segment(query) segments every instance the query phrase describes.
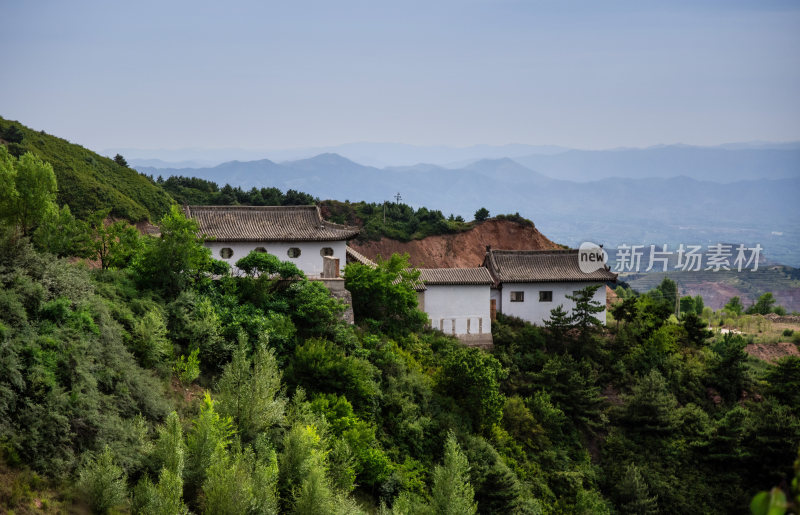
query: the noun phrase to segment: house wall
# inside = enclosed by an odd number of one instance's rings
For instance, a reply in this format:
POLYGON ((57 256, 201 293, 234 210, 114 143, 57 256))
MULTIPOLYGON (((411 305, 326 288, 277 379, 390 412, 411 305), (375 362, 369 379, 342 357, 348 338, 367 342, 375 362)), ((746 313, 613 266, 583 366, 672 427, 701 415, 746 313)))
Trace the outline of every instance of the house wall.
POLYGON ((323 257, 320 253, 322 248, 327 247, 333 248, 333 257, 340 259, 340 267, 342 271, 346 262, 346 241, 306 242, 231 242, 209 241, 204 245, 211 249, 213 258, 224 261, 231 265, 234 274, 239 271, 234 265, 238 260, 246 256, 258 247, 264 247, 268 253, 272 254, 282 261, 292 262, 310 278, 319 277, 323 270, 323 257), (290 247, 298 247, 301 252, 298 258, 290 258, 287 253, 290 247), (233 249, 233 255, 228 259, 224 259, 220 254, 221 249, 226 247, 233 249))
POLYGON ((428 315, 433 329, 441 329, 445 334, 466 335, 491 334, 490 303, 490 287, 486 285, 426 285, 427 289, 424 292, 424 301, 421 307, 428 315), (455 331, 452 329, 455 321, 455 331))
MULTIPOLYGON (((504 314, 514 316, 538 325, 542 325, 544 321, 550 319, 550 311, 561 304, 567 312, 571 312, 576 304, 565 296, 572 295, 575 291, 597 283, 585 282, 562 282, 560 283, 504 283, 499 291, 501 300, 498 304, 498 310, 504 314), (552 302, 539 302, 539 291, 552 291, 552 302), (524 292, 524 302, 510 302, 511 292, 520 291, 524 292)), ((593 298, 605 308, 606 304, 606 289, 602 286, 595 293, 593 298)), ((605 309, 595 316, 605 325, 606 319, 606 313, 605 309)))

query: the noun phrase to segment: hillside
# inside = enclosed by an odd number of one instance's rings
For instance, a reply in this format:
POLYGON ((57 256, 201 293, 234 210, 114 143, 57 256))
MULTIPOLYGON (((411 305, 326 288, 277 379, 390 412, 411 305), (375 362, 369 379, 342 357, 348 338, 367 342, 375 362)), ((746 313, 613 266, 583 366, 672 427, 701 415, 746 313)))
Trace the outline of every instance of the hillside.
POLYGON ((432 268, 445 267, 478 267, 483 260, 486 246, 490 245, 494 248, 515 250, 530 249, 552 249, 560 247, 538 231, 534 226, 507 220, 490 219, 468 230, 454 234, 434 235, 422 239, 405 242, 387 238, 376 241, 353 241, 350 246, 373 260, 378 256, 387 257, 394 253, 408 253, 410 263, 415 266, 432 268))
POLYGON ((58 204, 67 204, 77 217, 84 218, 95 210, 110 207, 113 216, 133 221, 156 220, 165 212, 173 201, 165 191, 135 170, 118 164, 113 160, 95 153, 79 145, 71 143, 64 139, 31 129, 17 122, 0 118, 0 134, 6 134, 11 125, 18 127, 16 141, 9 141, 0 137, 1 143, 8 144, 10 153, 17 155, 29 152, 52 164, 59 185, 58 204))
POLYGON ((702 296, 707 306, 715 310, 721 309, 734 296, 740 297, 744 305, 748 306, 755 302, 759 296, 766 292, 772 292, 778 304, 790 311, 800 311, 800 274, 797 269, 781 266, 760 267, 756 272, 714 271, 663 272, 627 275, 620 278, 628 283, 633 288, 641 292, 648 291, 658 286, 665 276, 676 282, 682 295, 702 296))

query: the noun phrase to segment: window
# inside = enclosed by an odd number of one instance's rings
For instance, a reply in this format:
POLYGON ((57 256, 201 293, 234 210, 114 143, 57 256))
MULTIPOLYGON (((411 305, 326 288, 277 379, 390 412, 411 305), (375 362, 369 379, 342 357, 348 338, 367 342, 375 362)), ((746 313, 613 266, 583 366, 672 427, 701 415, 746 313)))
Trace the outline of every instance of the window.
POLYGON ((524 291, 511 291, 510 294, 510 301, 513 302, 524 302, 524 291))
POLYGON ((320 255, 324 257, 327 256, 333 256, 334 254, 334 250, 330 247, 323 247, 320 251, 320 255))
POLYGON ((552 302, 552 291, 539 291, 539 301, 542 302, 552 302))
POLYGON ((296 258, 300 256, 301 254, 301 250, 296 247, 292 247, 288 249, 287 254, 290 258, 296 258))
POLYGON ((267 253, 267 251, 265 247, 258 247, 254 249, 255 252, 266 253, 267 253))
POLYGON ((225 247, 220 250, 220 256, 224 259, 228 259, 232 257, 233 255, 233 251, 231 248, 225 247))

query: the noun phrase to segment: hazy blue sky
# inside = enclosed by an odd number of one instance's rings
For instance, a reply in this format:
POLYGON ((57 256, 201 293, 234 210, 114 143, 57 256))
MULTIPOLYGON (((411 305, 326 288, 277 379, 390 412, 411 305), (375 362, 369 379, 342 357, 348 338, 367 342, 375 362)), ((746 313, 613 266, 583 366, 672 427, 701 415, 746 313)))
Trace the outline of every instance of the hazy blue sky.
POLYGON ((339 1, 223 2, 178 1, 84 2, 1 0, 3 62, 0 83, 0 114, 96 149, 115 147, 237 147, 270 149, 371 141, 453 145, 521 143, 597 148, 668 143, 713 144, 735 141, 800 139, 800 2, 751 1, 585 2, 556 1, 360 2, 339 1))

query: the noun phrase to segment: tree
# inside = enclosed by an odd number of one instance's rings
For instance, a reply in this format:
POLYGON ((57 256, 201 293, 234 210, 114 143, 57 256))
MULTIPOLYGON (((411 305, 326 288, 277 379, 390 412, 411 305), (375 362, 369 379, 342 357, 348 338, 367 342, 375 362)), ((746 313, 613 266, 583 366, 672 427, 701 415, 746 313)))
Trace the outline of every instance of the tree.
POLYGON ((2 131, 2 138, 10 143, 21 143, 24 137, 24 134, 20 128, 15 124, 10 124, 6 129, 2 131))
POLYGON ((183 434, 180 420, 178 416, 177 412, 173 411, 168 415, 164 426, 159 429, 153 455, 155 459, 157 468, 165 468, 180 477, 183 474, 186 449, 183 439, 183 434))
POLYGON ((404 333, 418 331, 427 323, 427 316, 418 310, 417 297, 415 289, 419 276, 419 270, 409 268, 408 255, 393 254, 388 260, 378 259, 375 267, 354 263, 348 264, 345 270, 346 287, 352 294, 354 314, 358 320, 372 320, 388 333, 404 333))
POLYGON ((769 386, 767 392, 783 404, 790 407, 794 411, 796 415, 800 415, 800 357, 796 356, 786 356, 778 361, 775 367, 768 372, 767 379, 769 386))
POLYGON ((655 436, 660 438, 673 432, 679 423, 678 403, 675 397, 669 390, 665 379, 658 370, 652 369, 649 374, 638 379, 632 390, 632 395, 624 396, 625 402, 621 409, 621 422, 632 433, 647 436, 655 436))
POLYGON ((702 315, 703 311, 705 307, 703 297, 699 294, 694 298, 695 302, 695 312, 698 316, 702 315))
POLYGON ((142 364, 147 367, 153 367, 172 358, 173 348, 172 343, 167 338, 167 329, 165 321, 158 310, 151 309, 140 318, 133 321, 131 331, 133 338, 133 349, 142 364))
POLYGON ((16 188, 16 179, 17 175, 16 166, 16 159, 10 154, 5 146, 0 145, 0 221, 9 223, 13 223, 15 215, 15 207, 18 202, 19 194, 16 188))
POLYGON ((500 381, 506 377, 507 373, 496 358, 476 348, 458 347, 449 354, 442 366, 439 384, 446 394, 459 401, 462 406, 469 406, 468 411, 474 426, 477 430, 488 430, 494 424, 500 421, 505 400, 500 391, 500 381))
POLYGON ((683 317, 682 323, 685 330, 686 330, 688 343, 695 347, 699 347, 705 344, 706 340, 712 336, 713 332, 707 329, 707 323, 701 319, 695 313, 691 312, 683 317))
POLYGON ((749 308, 747 310, 747 314, 758 314, 765 315, 771 313, 773 309, 773 305, 777 302, 771 292, 767 292, 760 296, 756 302, 749 308))
POLYGON ((665 277, 656 289, 660 292, 664 301, 670 308, 671 312, 675 312, 676 303, 678 296, 678 290, 677 283, 668 277, 665 277))
POLYGON ((605 305, 593 299, 595 293, 600 287, 606 287, 602 284, 588 286, 578 291, 573 295, 567 295, 566 298, 575 302, 575 306, 572 311, 571 322, 578 332, 578 338, 581 345, 580 351, 583 352, 587 350, 590 343, 590 339, 603 324, 595 315, 605 310, 605 305))
POLYGON ((445 443, 445 448, 443 464, 436 466, 432 475, 431 504, 435 513, 443 515, 471 515, 477 513, 477 505, 474 501, 474 491, 469 481, 469 464, 467 459, 460 449, 454 434, 450 432, 445 443))
POLYGON ((741 315, 744 311, 744 307, 739 296, 734 296, 727 302, 723 309, 727 312, 733 315, 737 316, 741 315))
POLYGON ((251 360, 247 356, 246 338, 240 337, 239 345, 234 352, 232 361, 226 365, 217 386, 219 393, 218 401, 220 413, 229 416, 236 424, 244 442, 253 441, 257 435, 280 423, 283 419, 286 401, 280 394, 281 386, 281 374, 273 351, 266 348, 265 342, 259 342, 251 360))
POLYGON ((483 207, 476 211, 474 215, 475 221, 480 222, 482 222, 489 218, 490 211, 483 207))
POLYGON ((747 368, 746 362, 749 357, 745 350, 746 342, 742 336, 726 333, 722 340, 717 342, 713 347, 715 354, 708 367, 710 376, 723 398, 731 402, 737 400, 748 383, 747 368))
POLYGON ((625 470, 625 475, 616 487, 619 493, 620 501, 619 505, 622 513, 628 513, 640 515, 646 515, 658 513, 657 496, 651 496, 649 490, 648 486, 638 467, 634 463, 629 463, 625 470))
POLYGON ((169 212, 159 222, 161 237, 147 240, 142 252, 135 258, 132 265, 136 278, 141 284, 163 290, 167 295, 175 295, 206 273, 211 269, 212 262, 209 249, 203 246, 202 238, 198 236, 199 226, 195 220, 186 218, 177 206, 172 206, 169 212))
POLYGON ((9 155, 7 150, 4 146, 0 146, 0 203, 0 213, 6 221, 17 228, 25 236, 31 234, 32 230, 49 217, 53 217, 58 210, 55 202, 57 187, 56 179, 52 166, 38 158, 29 152, 16 159, 9 155))
POLYGON ((200 412, 194 422, 192 428, 187 437, 187 444, 186 477, 190 490, 199 488, 205 479, 206 471, 212 463, 214 455, 220 451, 224 451, 228 446, 234 433, 231 419, 220 415, 215 408, 215 403, 211 398, 208 392, 206 392, 200 412))
POLYGON ((38 248, 61 257, 67 256, 88 257, 92 256, 92 248, 93 244, 88 226, 85 222, 78 220, 72 215, 69 206, 65 204, 60 210, 55 210, 48 214, 34 232, 32 240, 38 248))
POLYGON ((128 164, 126 160, 122 155, 118 153, 118 154, 115 155, 113 159, 115 163, 119 165, 127 168, 128 164))
POLYGON ((544 321, 544 325, 548 332, 549 337, 547 341, 548 350, 552 352, 564 352, 567 348, 567 333, 571 327, 571 317, 562 306, 564 305, 560 305, 550 311, 551 314, 549 319, 544 321))
POLYGON ((680 298, 679 304, 680 306, 680 313, 683 314, 692 313, 696 313, 696 305, 695 298, 690 296, 685 296, 680 298))
POLYGON ((81 470, 79 475, 78 486, 86 497, 93 511, 97 513, 107 513, 111 508, 125 504, 126 498, 126 480, 121 468, 114 464, 113 455, 107 446, 103 453, 94 459, 89 460, 81 470))

